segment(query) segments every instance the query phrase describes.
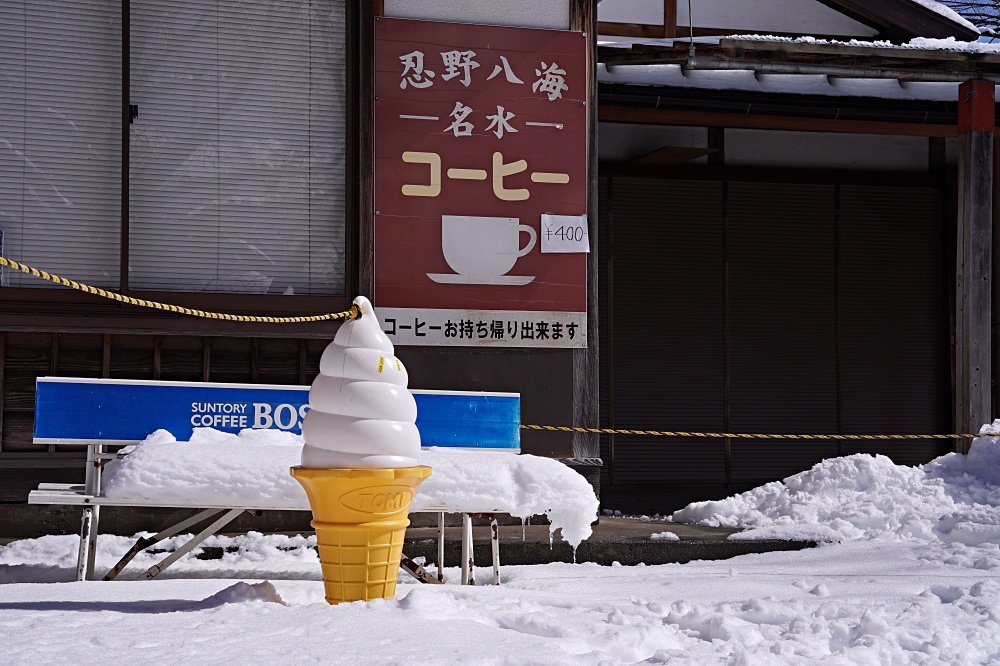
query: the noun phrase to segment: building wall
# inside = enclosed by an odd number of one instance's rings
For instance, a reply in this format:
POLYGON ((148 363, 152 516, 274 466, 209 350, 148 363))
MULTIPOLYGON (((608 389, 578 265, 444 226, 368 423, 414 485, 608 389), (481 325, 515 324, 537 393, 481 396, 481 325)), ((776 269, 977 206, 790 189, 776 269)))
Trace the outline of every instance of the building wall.
POLYGON ((727 165, 736 165, 799 168, 804 167, 855 170, 879 170, 927 172, 929 164, 929 141, 924 137, 835 134, 830 133, 732 129, 727 129, 725 135, 725 156, 727 165))
POLYGON ((442 21, 491 25, 555 29, 568 29, 570 25, 570 2, 565 0, 493 0, 384 0, 385 16, 399 18, 442 21))
MULTIPOLYGON (((929 167, 930 143, 926 137, 742 129, 726 128, 724 132, 724 162, 731 166, 759 166, 763 167, 902 171, 926 173, 929 167)), ((598 126, 598 155, 601 162, 627 163, 666 147, 708 149, 708 128, 642 124, 614 123, 603 122, 598 126)), ((957 161, 957 140, 948 140, 949 164, 957 161)), ((707 164, 707 157, 693 159, 688 164, 707 164)))
MULTIPOLYGON (((691 0, 691 10, 696 28, 733 29, 764 34, 773 33, 797 33, 807 35, 837 35, 867 37, 875 35, 877 31, 815 0, 691 0)), ((599 21, 631 24, 662 25, 664 16, 663 0, 602 0, 598 8, 599 21)), ((676 1, 677 26, 690 26, 688 3, 684 0, 676 1)))
MULTIPOLYGON (((80 452, 59 452, 32 444, 35 378, 46 375, 230 382, 307 384, 315 377, 319 355, 336 331, 336 324, 306 325, 292 329, 189 319, 121 306, 58 288, 38 289, 39 283, 29 282, 0 292, 0 461, 1 501, 23 502, 29 489, 44 481, 74 481, 82 478, 83 462, 80 452)), ((348 184, 343 208, 348 219, 340 267, 342 294, 330 297, 271 294, 172 293, 169 284, 143 297, 207 310, 280 315, 310 314, 343 309, 356 292, 365 292, 361 221, 366 217, 365 190, 372 182, 358 174, 366 163, 363 119, 366 115, 365 45, 370 44, 371 10, 363 3, 346 2, 346 36, 332 49, 348 60, 346 81, 332 77, 347 100, 346 124, 336 149, 347 154, 337 163, 348 184)), ((412 387, 521 392, 523 422, 570 425, 581 411, 575 387, 579 353, 568 350, 543 351, 400 347, 397 353, 410 370, 412 387)), ((389 0, 369 5, 374 9, 383 3, 387 14, 420 19, 566 29, 588 18, 583 0, 534 0, 435 2, 389 0)), ((523 437, 522 451, 557 456, 573 456, 573 437, 564 433, 529 433, 523 437)), ((150 98, 139 101, 138 124, 152 122, 156 105, 150 98)), ((255 251, 247 235, 228 230, 224 239, 255 251)), ((212 166, 212 150, 197 150, 192 163, 212 166)), ((108 141, 121 141, 120 119, 112 118, 108 141)), ((128 211, 116 195, 113 216, 127 219, 128 211)), ((185 52, 187 65, 198 67, 197 53, 185 52)), ((270 222, 259 215, 251 223, 265 230, 270 222)), ((254 205, 258 198, 240 195, 238 204, 254 205)), ((320 185, 324 175, 313 170, 309 174, 320 185)), ((263 153, 275 145, 252 144, 263 153)), ((110 81, 123 85, 116 68, 110 81)), ((327 213, 320 211, 311 217, 318 221, 327 213)), ((210 40, 211 29, 198 34, 210 40)), ((162 224, 161 231, 170 232, 170 224, 162 224)), ((169 187, 172 182, 166 173, 163 182, 169 187)), ((188 9, 201 7, 194 1, 188 9)))
MULTIPOLYGON (((610 163, 602 166, 601 289, 602 337, 602 421, 615 428, 738 433, 939 433, 952 431, 949 324, 951 253, 946 183, 924 170, 829 170, 820 158, 797 168, 729 166, 724 167, 683 166, 647 169, 610 163)), ((617 435, 601 439, 605 464, 602 497, 610 507, 633 511, 669 511, 695 500, 715 499, 802 471, 824 458, 860 452, 884 454, 901 464, 920 464, 951 450, 949 439, 886 442, 764 441, 717 438, 657 438, 617 435)))

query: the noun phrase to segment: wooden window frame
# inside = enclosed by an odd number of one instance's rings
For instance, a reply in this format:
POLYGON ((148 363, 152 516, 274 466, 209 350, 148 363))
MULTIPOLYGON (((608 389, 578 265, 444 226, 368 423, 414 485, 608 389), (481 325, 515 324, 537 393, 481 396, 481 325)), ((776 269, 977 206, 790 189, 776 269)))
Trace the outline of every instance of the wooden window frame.
POLYGON ((677 0, 663 0, 663 25, 657 25, 620 23, 612 22, 598 22, 598 31, 601 35, 637 38, 673 38, 677 36, 677 0))
MULTIPOLYGON (((345 294, 328 296, 299 296, 185 292, 140 291, 130 289, 128 282, 129 236, 129 215, 130 33, 130 0, 121 0, 121 81, 122 99, 121 122, 122 172, 121 178, 120 260, 119 293, 137 298, 162 302, 203 310, 242 314, 289 316, 341 311, 347 308, 358 288, 357 266, 359 154, 359 114, 359 63, 366 61, 359 56, 359 14, 365 14, 353 0, 347 0, 344 38, 347 43, 347 108, 345 202, 345 294)), ((87 331, 102 330, 168 333, 210 333, 224 335, 247 335, 246 324, 195 318, 127 305, 64 288, 5 287, 0 290, 0 315, 3 330, 87 331)), ((297 325, 296 334, 329 334, 331 323, 297 325)), ((260 329, 261 333, 278 332, 272 325, 260 329)), ((74 275, 61 275, 73 280, 74 275)), ((45 271, 47 266, 35 266, 45 271)))

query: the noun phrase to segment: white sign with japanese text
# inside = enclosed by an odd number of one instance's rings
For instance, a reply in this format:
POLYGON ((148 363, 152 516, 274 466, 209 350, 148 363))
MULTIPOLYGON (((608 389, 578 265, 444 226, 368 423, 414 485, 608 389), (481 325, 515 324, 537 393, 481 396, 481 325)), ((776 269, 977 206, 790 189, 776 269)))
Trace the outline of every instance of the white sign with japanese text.
POLYGON ((586 325, 586 312, 553 312, 392 308, 380 307, 378 311, 383 330, 394 345, 450 345, 555 348, 583 348, 587 346, 586 325))
POLYGON ((541 253, 590 253, 590 246, 588 230, 587 215, 560 215, 542 214, 541 219, 541 253))

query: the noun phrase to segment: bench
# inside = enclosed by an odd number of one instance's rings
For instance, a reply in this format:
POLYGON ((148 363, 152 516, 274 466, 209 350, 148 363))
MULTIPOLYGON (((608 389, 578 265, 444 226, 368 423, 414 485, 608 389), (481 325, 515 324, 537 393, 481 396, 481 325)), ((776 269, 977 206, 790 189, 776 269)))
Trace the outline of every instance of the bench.
MULTIPOLYGON (((188 440, 196 427, 209 427, 234 434, 244 429, 275 429, 300 434, 301 420, 308 409, 308 386, 256 385, 208 383, 40 377, 36 383, 34 442, 41 445, 87 447, 86 475, 82 484, 42 484, 28 495, 29 504, 74 505, 83 507, 76 580, 93 580, 100 506, 119 506, 194 509, 194 515, 140 541, 102 578, 112 581, 140 551, 207 520, 209 524, 142 576, 150 580, 245 511, 297 510, 286 506, 269 506, 265 496, 255 505, 206 504, 202 502, 173 501, 166 503, 140 498, 105 497, 102 489, 102 473, 108 464, 128 454, 121 449, 140 442, 157 429, 167 429, 180 441, 188 440)), ((417 425, 424 446, 519 453, 520 402, 518 394, 413 390, 418 409, 417 425)), ((471 513, 465 506, 426 506, 421 510, 438 514, 438 554, 436 578, 404 555, 401 567, 422 582, 443 582, 444 514, 462 514, 461 584, 474 584, 471 513)), ((499 505, 490 512, 494 583, 499 583, 499 542, 495 514, 508 511, 499 505)))

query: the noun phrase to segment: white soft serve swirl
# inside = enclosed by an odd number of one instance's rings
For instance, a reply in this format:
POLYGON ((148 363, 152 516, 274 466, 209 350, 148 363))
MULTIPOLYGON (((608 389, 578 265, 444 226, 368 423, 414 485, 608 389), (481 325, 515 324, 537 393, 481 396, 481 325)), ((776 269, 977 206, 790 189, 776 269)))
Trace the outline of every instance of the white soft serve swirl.
POLYGON ((420 436, 415 424, 417 404, 407 388, 408 376, 404 366, 394 355, 393 345, 385 334, 370 302, 362 296, 353 300, 363 313, 359 318, 345 322, 321 357, 320 373, 312 384, 309 397, 311 407, 303 422, 302 431, 305 442, 301 459, 302 467, 315 469, 346 468, 392 468, 417 466, 420 452, 420 436))

